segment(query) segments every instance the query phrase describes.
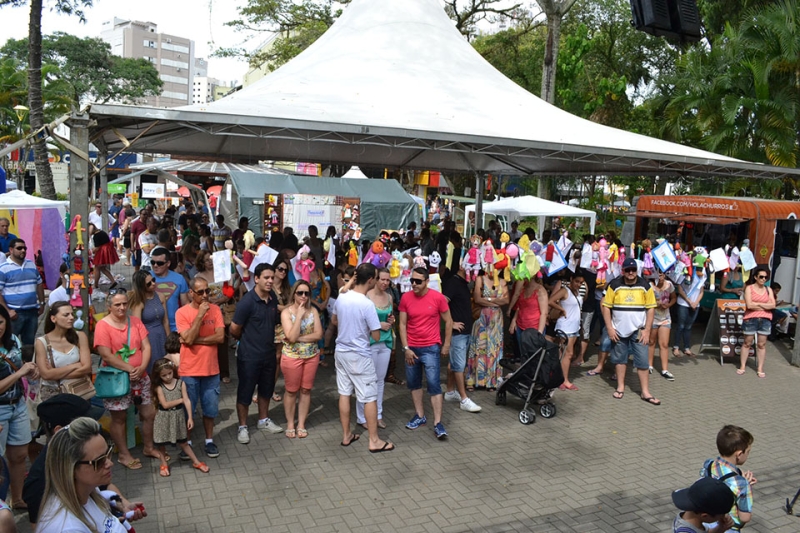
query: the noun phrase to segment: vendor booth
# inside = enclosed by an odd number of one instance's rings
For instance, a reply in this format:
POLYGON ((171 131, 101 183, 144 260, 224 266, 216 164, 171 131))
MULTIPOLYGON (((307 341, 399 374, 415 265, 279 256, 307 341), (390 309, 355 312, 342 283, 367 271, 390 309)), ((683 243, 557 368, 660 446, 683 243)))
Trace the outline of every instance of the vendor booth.
POLYGON ((699 245, 711 250, 731 244, 740 247, 745 239, 749 239, 750 247, 757 263, 768 267, 775 274, 770 277, 782 285, 785 295, 792 295, 796 299, 800 285, 795 283, 798 265, 797 260, 800 229, 800 202, 733 197, 666 196, 641 196, 636 207, 636 241, 646 238, 654 239, 665 236, 673 236, 689 249, 699 245))
MULTIPOLYGON (((483 204, 482 208, 484 215, 484 219, 479 227, 486 227, 486 215, 500 215, 499 221, 504 230, 508 231, 510 221, 519 220, 526 217, 538 217, 538 227, 540 231, 544 225, 544 217, 569 217, 588 218, 590 223, 589 233, 594 233, 596 221, 596 215, 594 211, 586 210, 533 196, 521 196, 517 197, 506 198, 496 201, 483 204)), ((467 220, 467 235, 471 235, 475 231, 471 226, 475 205, 470 205, 465 208, 467 220)))
POLYGON ((36 253, 41 253, 46 287, 51 290, 55 289, 59 278, 59 270, 63 260, 62 256, 66 251, 65 226, 66 202, 49 200, 27 194, 19 190, 14 190, 0 195, 0 217, 8 218, 10 222, 9 231, 25 241, 28 248, 26 258, 34 262, 36 253))
POLYGON ((233 228, 237 227, 238 219, 243 216, 249 219, 249 228, 257 235, 263 235, 265 227, 278 226, 281 230, 285 226, 292 226, 299 239, 306 235, 309 222, 316 225, 322 235, 328 225, 339 226, 346 214, 346 204, 359 203, 359 227, 365 238, 373 239, 384 228, 402 229, 420 218, 416 201, 394 180, 309 177, 289 175, 272 175, 231 172, 223 186, 220 201, 220 213, 225 216, 226 224, 233 228))

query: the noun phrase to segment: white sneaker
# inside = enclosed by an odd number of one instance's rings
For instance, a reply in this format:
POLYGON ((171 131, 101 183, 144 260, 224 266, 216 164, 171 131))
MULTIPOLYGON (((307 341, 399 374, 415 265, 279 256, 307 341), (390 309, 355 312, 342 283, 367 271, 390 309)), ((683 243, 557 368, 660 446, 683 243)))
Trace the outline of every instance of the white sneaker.
POLYGON ((102 300, 106 298, 107 294, 97 289, 93 291, 91 299, 94 300, 102 300))
POLYGON ((454 390, 453 391, 445 392, 444 395, 444 400, 447 401, 461 401, 460 394, 458 391, 454 390))
POLYGON ((266 430, 272 433, 281 433, 284 431, 283 428, 276 424, 269 418, 264 421, 259 421, 257 424, 257 429, 262 430, 266 430))
POLYGON ((460 404, 460 408, 463 410, 474 413, 480 412, 483 409, 479 406, 469 398, 461 401, 460 404))
POLYGON ((242 444, 248 444, 250 441, 249 429, 245 426, 238 428, 237 437, 238 442, 242 444))

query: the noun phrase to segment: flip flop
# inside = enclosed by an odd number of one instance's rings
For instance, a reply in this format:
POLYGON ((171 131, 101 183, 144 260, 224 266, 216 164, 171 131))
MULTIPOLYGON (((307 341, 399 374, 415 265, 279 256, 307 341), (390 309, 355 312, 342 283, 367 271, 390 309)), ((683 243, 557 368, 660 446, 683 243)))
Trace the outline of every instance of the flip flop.
POLYGON ((679 358, 683 356, 683 354, 677 349, 673 349, 673 351, 672 353, 674 357, 679 358))
POLYGON ((161 465, 160 468, 160 476, 163 477, 169 477, 170 475, 170 470, 168 466, 166 465, 161 465))
POLYGON ((133 458, 130 462, 126 463, 122 463, 124 462, 118 460, 118 463, 130 470, 137 470, 142 468, 142 466, 141 461, 137 458, 133 458))
POLYGON ((624 396, 624 391, 614 391, 613 396, 613 398, 618 399, 622 399, 624 396))
POLYGON ((601 372, 597 372, 593 370, 591 370, 586 373, 587 376, 596 376, 601 374, 601 372))
POLYGON ((566 390, 577 391, 579 390, 578 387, 573 384, 567 385, 562 384, 562 385, 559 386, 559 390, 566 390))
POLYGON ((351 437, 350 442, 346 443, 342 442, 339 444, 344 447, 350 446, 355 441, 359 440, 360 436, 360 434, 351 433, 351 437))
POLYGON ((736 372, 739 375, 744 375, 746 371, 747 370, 741 369, 737 369, 736 372))
POLYGON ((641 396, 641 399, 646 402, 653 405, 661 405, 661 401, 656 399, 655 397, 647 397, 641 396))
POLYGON ((193 468, 197 469, 203 472, 204 473, 208 473, 210 469, 209 468, 204 462, 193 463, 193 468))
POLYGON ((308 437, 308 431, 305 429, 298 429, 297 431, 297 435, 300 439, 308 437))
POLYGON ((272 401, 279 402, 283 401, 282 400, 282 398, 279 394, 275 393, 272 396, 272 401))
POLYGON ((766 378, 766 373, 764 372, 757 372, 757 377, 760 378, 766 378))
POLYGON ((692 358, 696 357, 696 354, 695 354, 689 350, 688 350, 684 352, 684 356, 685 355, 688 357, 692 358))
POLYGON ((296 433, 297 433, 295 429, 287 429, 285 432, 286 437, 291 439, 296 437, 296 433))
POLYGON ((392 451, 396 449, 395 445, 392 443, 387 441, 384 444, 380 449, 373 450, 371 449, 368 451, 371 453, 380 453, 385 452, 392 451))

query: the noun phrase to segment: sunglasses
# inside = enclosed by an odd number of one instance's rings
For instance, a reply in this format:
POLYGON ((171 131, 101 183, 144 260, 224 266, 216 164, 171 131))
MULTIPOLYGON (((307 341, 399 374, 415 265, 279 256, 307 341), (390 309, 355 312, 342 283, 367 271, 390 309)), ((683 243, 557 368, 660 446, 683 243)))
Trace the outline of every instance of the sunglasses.
POLYGON ((765 280, 769 278, 766 276, 759 276, 755 277, 758 279, 765 280))
POLYGON ((16 245, 15 250, 24 251, 28 250, 26 246, 17 246, 16 245))
POLYGON ((116 287, 118 288, 111 289, 108 291, 108 295, 111 296, 118 294, 126 294, 128 290, 122 287, 116 287))
POLYGON ((296 291, 295 294, 297 296, 309 296, 310 292, 311 291, 296 291))
POLYGON ((152 279, 151 279, 146 282, 146 286, 149 287, 155 285, 155 281, 152 279))
POLYGON ((207 288, 206 289, 194 290, 193 291, 194 293, 202 296, 205 295, 210 295, 211 291, 211 289, 207 288))
POLYGON ((166 261, 152 261, 151 259, 151 265, 156 266, 163 266, 169 263, 166 261))
POLYGON ((81 465, 91 465, 94 471, 98 471, 105 467, 106 462, 110 460, 113 450, 113 446, 109 446, 107 452, 101 456, 93 460, 83 461, 77 461, 76 464, 81 465))
POLYGON ((423 284, 426 280, 425 279, 411 278, 410 282, 414 285, 419 285, 423 284))
POLYGON ((347 283, 351 280, 348 278, 344 278, 342 279, 343 283, 347 283))
POLYGON ((287 272, 288 269, 284 267, 278 267, 276 270, 276 271, 281 272, 287 272))
POLYGON ((631 268, 627 269, 624 269, 624 272, 627 273, 636 273, 637 271, 637 269, 635 268, 631 268))

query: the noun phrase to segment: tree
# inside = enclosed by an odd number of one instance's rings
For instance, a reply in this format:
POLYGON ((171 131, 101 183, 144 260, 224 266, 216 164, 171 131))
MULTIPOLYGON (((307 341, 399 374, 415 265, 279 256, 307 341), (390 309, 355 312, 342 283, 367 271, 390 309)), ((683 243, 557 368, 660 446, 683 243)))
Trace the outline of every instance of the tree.
MULTIPOLYGON (((153 64, 143 59, 124 58, 112 55, 110 45, 98 38, 82 38, 60 32, 43 37, 42 46, 43 64, 57 66, 58 78, 70 87, 72 99, 76 108, 88 101, 104 103, 110 101, 126 103, 136 103, 145 97, 159 95, 163 84, 153 64)), ((0 57, 12 57, 19 60, 26 55, 28 48, 28 39, 10 39, 0 50, 0 57)))

